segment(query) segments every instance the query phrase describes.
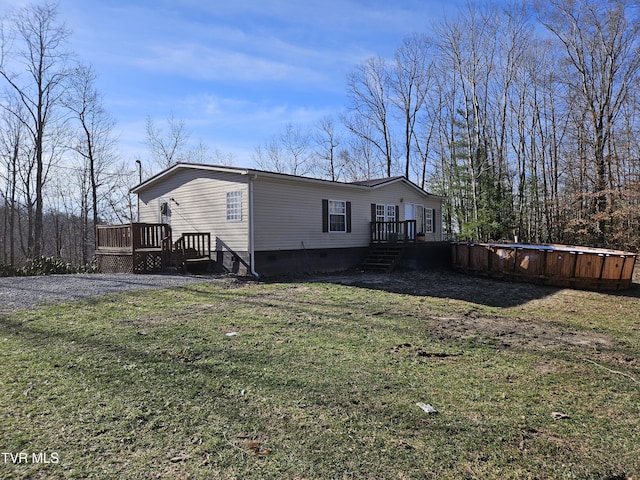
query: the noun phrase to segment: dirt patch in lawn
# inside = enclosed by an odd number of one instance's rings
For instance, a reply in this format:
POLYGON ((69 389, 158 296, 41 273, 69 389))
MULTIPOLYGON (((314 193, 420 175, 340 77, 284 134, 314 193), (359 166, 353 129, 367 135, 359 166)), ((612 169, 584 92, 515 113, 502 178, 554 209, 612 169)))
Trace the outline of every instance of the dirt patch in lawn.
MULTIPOLYGON (((589 349, 599 349, 613 346, 613 340, 605 333, 574 329, 553 322, 524 320, 513 316, 489 315, 482 308, 474 309, 472 305, 466 312, 459 313, 459 306, 445 315, 434 315, 427 311, 414 313, 426 322, 433 338, 448 341, 488 344, 497 348, 516 348, 545 349, 559 347, 573 347, 589 349)), ((448 271, 427 272, 395 272, 383 274, 373 273, 359 273, 319 277, 314 280, 375 289, 416 296, 425 296, 464 301, 491 307, 508 308, 521 306, 531 301, 542 300, 557 293, 562 289, 523 283, 514 283, 470 276, 448 271)), ((633 289, 637 290, 639 285, 634 285, 633 289)))
POLYGON ((454 340, 466 342, 485 343, 500 348, 520 347, 536 349, 544 349, 571 346, 591 349, 609 347, 613 345, 612 340, 605 334, 593 332, 580 332, 564 330, 555 325, 537 323, 504 317, 464 316, 429 319, 435 337, 442 340, 454 340))

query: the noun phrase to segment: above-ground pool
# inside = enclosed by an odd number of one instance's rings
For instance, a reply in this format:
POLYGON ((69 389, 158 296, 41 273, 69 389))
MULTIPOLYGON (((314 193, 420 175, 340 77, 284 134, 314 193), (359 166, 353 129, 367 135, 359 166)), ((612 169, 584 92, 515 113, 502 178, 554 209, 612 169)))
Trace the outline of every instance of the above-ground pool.
POLYGON ((452 246, 452 264, 455 269, 469 273, 549 285, 594 290, 621 290, 631 287, 637 253, 598 248, 575 246, 546 244, 542 245, 532 244, 482 243, 454 242, 452 246))

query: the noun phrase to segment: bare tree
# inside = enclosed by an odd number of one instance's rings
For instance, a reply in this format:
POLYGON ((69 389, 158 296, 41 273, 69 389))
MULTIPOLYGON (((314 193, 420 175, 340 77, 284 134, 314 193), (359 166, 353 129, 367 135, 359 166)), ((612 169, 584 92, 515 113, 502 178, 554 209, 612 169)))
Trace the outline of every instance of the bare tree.
POLYGON ((105 172, 104 177, 104 183, 110 187, 104 189, 101 199, 102 206, 100 220, 106 223, 127 223, 133 221, 137 218, 135 195, 130 192, 131 186, 138 183, 138 170, 132 169, 123 159, 113 163, 111 167, 111 172, 105 172))
POLYGON ((96 74, 90 66, 78 65, 70 79, 70 86, 64 100, 65 107, 69 109, 75 122, 77 129, 70 146, 71 150, 75 152, 80 160, 79 171, 79 178, 80 194, 82 198, 82 240, 83 248, 82 263, 86 264, 88 260, 91 235, 99 220, 99 189, 103 186, 105 169, 113 163, 115 155, 114 150, 114 140, 112 134, 115 122, 104 109, 101 96, 95 88, 96 74), (91 210, 91 223, 89 223, 88 214, 91 210), (90 206, 86 199, 90 195, 90 206))
POLYGON ((317 155, 322 165, 321 177, 326 175, 333 181, 340 179, 341 169, 340 158, 338 148, 341 142, 340 136, 336 130, 336 126, 334 120, 330 117, 323 117, 317 123, 314 137, 317 148, 317 155))
POLYGON ((312 172, 314 168, 312 160, 312 138, 309 132, 298 125, 288 123, 280 134, 275 136, 263 146, 258 146, 253 157, 254 162, 261 168, 267 170, 295 175, 306 175, 312 172))
POLYGON ((481 11, 470 3, 467 9, 454 21, 446 21, 441 23, 436 30, 443 69, 448 70, 450 80, 456 83, 456 89, 461 98, 456 112, 461 118, 456 136, 462 141, 456 146, 457 156, 464 151, 465 168, 468 172, 468 187, 470 191, 472 215, 471 221, 465 222, 469 228, 468 234, 477 240, 488 236, 489 232, 482 230, 493 222, 484 216, 489 212, 483 205, 492 195, 487 189, 492 181, 490 159, 488 103, 489 99, 489 89, 494 71, 494 55, 496 48, 496 29, 493 16, 488 11, 481 11))
POLYGON ((252 157, 253 162, 260 168, 268 171, 272 171, 280 173, 289 173, 285 165, 284 166, 283 154, 280 146, 275 137, 263 145, 258 145, 255 149, 255 151, 252 157))
POLYGON ((629 11, 636 3, 624 0, 612 0, 605 2, 597 0, 551 0, 537 3, 537 11, 541 22, 558 40, 564 49, 568 64, 572 67, 573 75, 566 79, 571 97, 574 101, 573 106, 582 108, 587 114, 585 118, 588 137, 582 138, 592 144, 589 159, 594 169, 592 209, 597 226, 597 241, 605 243, 608 213, 613 201, 609 188, 610 184, 611 156, 607 154, 611 149, 611 141, 617 118, 629 95, 629 91, 640 68, 640 58, 638 54, 640 26, 640 19, 629 11))
POLYGON ((11 104, 3 103, 3 108, 18 117, 30 135, 34 147, 35 187, 34 194, 35 208, 33 222, 33 236, 29 237, 28 253, 29 257, 41 256, 43 249, 43 190, 49 165, 47 161, 47 131, 55 121, 56 110, 60 105, 69 73, 68 67, 70 56, 66 46, 70 32, 65 25, 57 22, 57 8, 52 4, 27 6, 17 11, 10 19, 9 27, 2 30, 2 41, 0 56, 0 77, 4 80, 6 87, 19 101, 21 110, 12 109, 11 104))
MULTIPOLYGON (((2 117, 3 124, 0 128, 0 152, 5 170, 0 177, 4 180, 4 188, 2 195, 4 199, 3 232, 3 263, 11 265, 16 265, 16 238, 18 234, 16 226, 17 215, 19 215, 18 194, 18 183, 23 131, 23 125, 16 116, 6 112, 2 117)), ((13 108, 18 110, 19 106, 13 108)))
POLYGON ((151 162, 157 167, 161 169, 168 168, 174 164, 185 159, 186 154, 185 149, 190 135, 186 128, 184 120, 176 119, 172 114, 166 119, 168 129, 165 131, 157 127, 151 117, 147 117, 146 128, 146 143, 150 151, 152 157, 151 162))
POLYGON ((390 112, 390 79, 389 68, 385 60, 379 57, 372 57, 348 75, 347 84, 347 94, 349 102, 344 120, 347 129, 356 136, 371 144, 373 148, 379 155, 385 167, 386 175, 391 177, 393 169, 393 145, 390 112))
POLYGON ((413 141, 416 137, 416 124, 419 114, 425 103, 432 79, 434 61, 431 43, 425 35, 413 34, 406 37, 400 47, 395 52, 395 67, 391 73, 392 101, 401 113, 403 127, 404 171, 405 177, 409 178, 412 159, 412 151, 413 141))
MULTIPOLYGON (((384 177, 386 170, 385 165, 380 163, 377 155, 377 151, 373 144, 367 140, 365 136, 352 136, 347 139, 345 147, 340 153, 340 162, 344 172, 343 176, 346 181, 358 181, 384 177)), ((367 128, 364 124, 362 128, 367 128)))
POLYGON ((217 149, 211 150, 200 138, 198 145, 194 148, 190 149, 186 154, 186 156, 191 162, 207 164, 226 165, 226 166, 233 165, 235 161, 234 153, 224 152, 216 148, 217 149))

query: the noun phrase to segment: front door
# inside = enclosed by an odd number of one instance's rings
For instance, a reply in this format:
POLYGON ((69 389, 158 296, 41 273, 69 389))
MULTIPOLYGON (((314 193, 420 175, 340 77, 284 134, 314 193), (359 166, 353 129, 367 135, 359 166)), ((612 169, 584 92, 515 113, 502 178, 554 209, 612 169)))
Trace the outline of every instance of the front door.
MULTIPOLYGON (((412 220, 416 220, 416 205, 412 204, 405 204, 404 209, 404 217, 405 221, 412 220)), ((415 236, 416 232, 415 229, 410 227, 407 222, 407 236, 408 240, 415 240, 415 236)))
POLYGON ((170 203, 169 199, 161 198, 160 200, 160 204, 159 219, 160 223, 164 224, 171 225, 171 210, 170 203))

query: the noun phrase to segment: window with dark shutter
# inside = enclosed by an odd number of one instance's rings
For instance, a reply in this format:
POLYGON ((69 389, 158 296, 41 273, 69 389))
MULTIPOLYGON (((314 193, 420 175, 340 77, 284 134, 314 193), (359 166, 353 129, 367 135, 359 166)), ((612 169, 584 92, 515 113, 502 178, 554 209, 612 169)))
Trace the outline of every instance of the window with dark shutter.
POLYGON ((329 232, 346 232, 346 202, 343 201, 329 200, 329 232))
POLYGON ((322 199, 322 222, 323 232, 350 233, 352 228, 351 221, 351 202, 340 200, 334 200, 322 199))

